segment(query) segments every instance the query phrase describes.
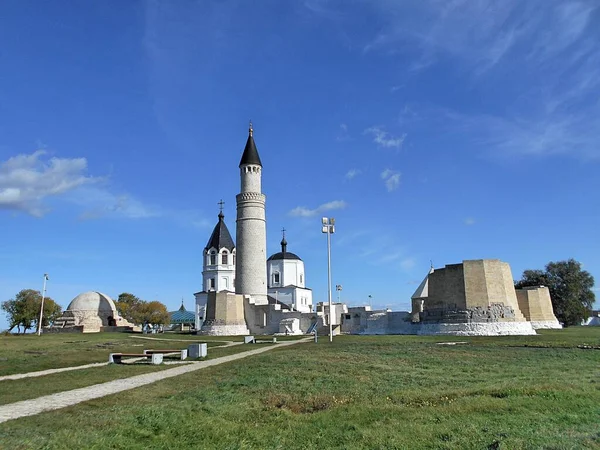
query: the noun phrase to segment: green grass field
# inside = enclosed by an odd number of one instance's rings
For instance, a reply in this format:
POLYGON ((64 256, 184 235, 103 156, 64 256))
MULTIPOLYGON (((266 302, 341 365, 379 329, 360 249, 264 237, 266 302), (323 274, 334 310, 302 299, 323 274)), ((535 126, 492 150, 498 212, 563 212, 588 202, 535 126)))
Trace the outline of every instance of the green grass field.
MULTIPOLYGON (((541 332, 539 336, 473 338, 402 336, 337 336, 332 345, 323 337, 318 344, 304 343, 206 369, 56 411, 0 424, 0 448, 248 448, 315 449, 319 448, 482 449, 561 449, 600 448, 600 350, 577 346, 600 347, 600 329, 581 327, 541 332), (466 342, 458 345, 440 345, 439 342, 466 342)), ((119 367, 98 368, 100 376, 119 375, 119 367)), ((95 336, 98 341, 112 341, 117 337, 95 336)), ((86 334, 63 340, 88 339, 86 334)), ((1 358, 6 340, 19 338, 2 338, 1 358)), ((81 376, 84 380, 92 375, 79 371, 81 376)), ((230 347, 245 350, 247 346, 230 347)))

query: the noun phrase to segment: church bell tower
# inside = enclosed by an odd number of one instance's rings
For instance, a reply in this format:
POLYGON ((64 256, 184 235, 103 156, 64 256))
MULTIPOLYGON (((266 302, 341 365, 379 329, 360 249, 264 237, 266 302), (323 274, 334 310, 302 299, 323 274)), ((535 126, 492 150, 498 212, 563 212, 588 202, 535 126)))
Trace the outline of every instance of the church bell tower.
POLYGON ((267 288, 266 245, 265 195, 261 191, 262 164, 254 141, 252 123, 250 123, 248 139, 239 165, 241 181, 241 191, 236 197, 237 208, 236 233, 236 261, 235 270, 236 274, 235 293, 251 296, 251 302, 258 305, 268 304, 267 288))

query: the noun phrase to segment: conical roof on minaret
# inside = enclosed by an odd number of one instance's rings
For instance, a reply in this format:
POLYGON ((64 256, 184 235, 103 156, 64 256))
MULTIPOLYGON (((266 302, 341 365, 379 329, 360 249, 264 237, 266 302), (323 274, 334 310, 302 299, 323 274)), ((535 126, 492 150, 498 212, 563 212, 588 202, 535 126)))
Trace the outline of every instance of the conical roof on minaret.
POLYGON ((221 211, 218 216, 219 220, 213 231, 205 248, 205 250, 212 248, 219 250, 222 248, 225 248, 232 252, 235 247, 235 245, 230 233, 224 221, 224 216, 221 211))
POLYGON ((239 166, 246 165, 257 165, 263 167, 253 138, 253 132, 252 123, 250 123, 249 128, 249 135, 246 144, 239 166))

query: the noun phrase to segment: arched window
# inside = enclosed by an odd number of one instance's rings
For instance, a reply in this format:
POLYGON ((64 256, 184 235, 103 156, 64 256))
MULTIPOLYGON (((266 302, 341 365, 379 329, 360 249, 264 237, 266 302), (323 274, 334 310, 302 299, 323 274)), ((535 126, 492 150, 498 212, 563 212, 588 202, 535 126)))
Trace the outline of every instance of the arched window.
POLYGON ((212 250, 210 253, 210 260, 209 264, 211 265, 215 265, 216 263, 216 251, 212 250))
POLYGON ((274 274, 273 272, 273 284, 279 284, 280 282, 280 276, 279 272, 275 272, 274 274))
POLYGON ((299 278, 300 280, 300 284, 304 283, 303 282, 303 274, 300 274, 299 278))
POLYGON ((223 250, 222 256, 222 260, 221 264, 226 265, 228 264, 228 254, 227 250, 223 250))

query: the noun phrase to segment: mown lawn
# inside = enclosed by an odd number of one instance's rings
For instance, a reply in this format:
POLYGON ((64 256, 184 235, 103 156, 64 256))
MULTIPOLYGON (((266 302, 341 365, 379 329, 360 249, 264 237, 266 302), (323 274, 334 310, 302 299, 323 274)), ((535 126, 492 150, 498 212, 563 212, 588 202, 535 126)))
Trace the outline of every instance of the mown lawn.
POLYGON ((229 341, 243 342, 243 337, 210 337, 168 333, 151 335, 146 335, 126 333, 108 333, 70 334, 50 334, 39 336, 33 334, 23 335, 0 336, 0 376, 21 373, 108 361, 108 353, 115 352, 140 353, 145 349, 176 349, 185 348, 192 342, 207 342, 209 348, 222 345, 229 341))
POLYGON ((399 336, 338 336, 332 345, 322 338, 318 344, 304 343, 166 380, 144 387, 52 412, 0 424, 0 448, 248 448, 315 449, 319 448, 484 449, 557 449, 600 448, 600 350, 577 346, 600 347, 600 329, 572 328, 563 330, 542 332, 539 336, 474 338, 399 336), (440 345, 439 342, 466 342, 458 345, 440 345))

